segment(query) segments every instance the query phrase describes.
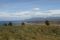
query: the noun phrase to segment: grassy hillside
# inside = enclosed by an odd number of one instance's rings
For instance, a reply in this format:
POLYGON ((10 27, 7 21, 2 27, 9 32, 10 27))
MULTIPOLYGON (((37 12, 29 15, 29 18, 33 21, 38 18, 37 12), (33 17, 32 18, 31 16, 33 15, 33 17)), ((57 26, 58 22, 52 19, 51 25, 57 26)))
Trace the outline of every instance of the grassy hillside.
POLYGON ((48 26, 44 25, 26 25, 22 26, 23 25, 19 26, 1 26, 0 29, 0 40, 60 40, 60 26, 56 25, 52 25, 48 26))

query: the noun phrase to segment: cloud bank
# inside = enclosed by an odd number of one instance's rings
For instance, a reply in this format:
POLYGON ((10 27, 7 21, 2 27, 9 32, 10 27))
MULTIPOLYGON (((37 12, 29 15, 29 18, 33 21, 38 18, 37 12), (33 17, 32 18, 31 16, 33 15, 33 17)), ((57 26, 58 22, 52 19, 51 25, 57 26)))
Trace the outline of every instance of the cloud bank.
POLYGON ((3 20, 9 20, 7 21, 14 20, 23 20, 28 19, 34 17, 46 17, 44 18, 48 17, 52 17, 52 16, 56 17, 60 16, 60 10, 53 10, 41 11, 40 8, 34 8, 30 11, 22 11, 18 12, 18 11, 15 13, 4 12, 0 12, 0 19, 3 20))

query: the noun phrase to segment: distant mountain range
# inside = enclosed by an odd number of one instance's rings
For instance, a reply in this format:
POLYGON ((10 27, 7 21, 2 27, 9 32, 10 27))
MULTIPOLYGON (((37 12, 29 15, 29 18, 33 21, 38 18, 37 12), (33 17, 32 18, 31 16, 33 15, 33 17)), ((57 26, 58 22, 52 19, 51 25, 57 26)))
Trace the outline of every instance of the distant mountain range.
POLYGON ((45 17, 47 18, 41 17, 34 17, 36 18, 31 18, 24 21, 27 22, 33 22, 31 23, 35 22, 33 23, 43 22, 47 20, 51 21, 56 22, 60 21, 60 17, 45 17))
POLYGON ((47 20, 55 22, 60 22, 60 17, 45 17, 47 18, 41 17, 35 17, 28 19, 24 20, 20 20, 14 21, 0 21, 0 25, 1 24, 12 22, 14 24, 20 24, 22 22, 33 23, 41 23, 47 20))

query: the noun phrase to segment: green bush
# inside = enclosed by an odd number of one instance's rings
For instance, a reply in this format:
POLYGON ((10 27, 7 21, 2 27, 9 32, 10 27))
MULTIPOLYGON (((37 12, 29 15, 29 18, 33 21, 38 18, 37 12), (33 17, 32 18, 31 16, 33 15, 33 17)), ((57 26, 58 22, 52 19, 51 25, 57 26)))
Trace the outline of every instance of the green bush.
POLYGON ((22 21, 21 25, 25 25, 24 21, 23 23, 22 21))
POLYGON ((2 24, 5 26, 7 26, 7 23, 2 24))
POLYGON ((49 21, 47 20, 46 19, 45 23, 47 26, 50 25, 49 21))
POLYGON ((11 26, 13 25, 12 22, 9 22, 8 25, 11 26))

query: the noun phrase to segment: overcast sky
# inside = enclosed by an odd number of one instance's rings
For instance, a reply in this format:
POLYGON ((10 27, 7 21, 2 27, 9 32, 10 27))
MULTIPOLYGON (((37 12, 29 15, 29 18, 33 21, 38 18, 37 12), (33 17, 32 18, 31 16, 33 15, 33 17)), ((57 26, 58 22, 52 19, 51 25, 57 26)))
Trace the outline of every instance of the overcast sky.
POLYGON ((34 17, 47 17, 56 16, 60 16, 60 0, 0 0, 0 21, 5 20, 21 20, 28 19, 34 17))

